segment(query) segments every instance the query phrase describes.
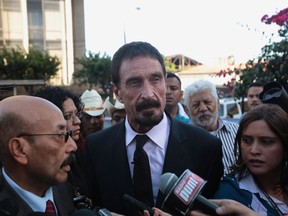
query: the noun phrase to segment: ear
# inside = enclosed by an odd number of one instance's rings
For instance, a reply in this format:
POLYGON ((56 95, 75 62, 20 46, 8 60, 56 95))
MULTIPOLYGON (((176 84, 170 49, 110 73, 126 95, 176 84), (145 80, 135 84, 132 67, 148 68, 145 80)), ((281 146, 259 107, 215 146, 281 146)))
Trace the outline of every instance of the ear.
POLYGON ((123 103, 122 96, 121 97, 121 92, 115 83, 112 82, 111 84, 112 90, 119 102, 123 103))
POLYGON ((13 138, 9 141, 8 146, 10 152, 12 157, 14 158, 14 160, 23 165, 26 164, 27 164, 28 161, 27 154, 30 147, 30 145, 28 142, 28 141, 21 137, 16 137, 18 138, 13 138))

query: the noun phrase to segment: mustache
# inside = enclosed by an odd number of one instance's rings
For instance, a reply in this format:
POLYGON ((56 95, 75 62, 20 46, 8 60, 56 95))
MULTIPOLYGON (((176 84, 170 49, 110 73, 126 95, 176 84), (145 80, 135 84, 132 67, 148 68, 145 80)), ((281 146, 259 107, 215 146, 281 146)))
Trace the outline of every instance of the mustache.
POLYGON ((137 104, 136 109, 136 111, 141 111, 142 109, 149 108, 153 107, 158 108, 161 106, 160 102, 156 100, 146 100, 144 101, 143 101, 137 104))
POLYGON ((61 167, 65 167, 64 166, 72 164, 76 162, 76 157, 74 153, 70 153, 70 154, 66 160, 62 163, 61 167))

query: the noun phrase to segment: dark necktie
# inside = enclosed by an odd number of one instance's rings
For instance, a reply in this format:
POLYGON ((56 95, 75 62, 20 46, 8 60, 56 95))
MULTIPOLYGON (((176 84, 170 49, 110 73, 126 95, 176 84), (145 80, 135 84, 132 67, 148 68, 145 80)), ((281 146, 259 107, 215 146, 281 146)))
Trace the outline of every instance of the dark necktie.
POLYGON ((134 170, 133 179, 135 198, 141 201, 150 206, 154 206, 153 195, 151 177, 150 169, 149 160, 148 156, 143 148, 144 144, 146 143, 149 138, 147 135, 137 135, 135 139, 136 139, 136 148, 134 154, 134 170))
POLYGON ((56 212, 55 207, 52 201, 50 200, 49 199, 46 203, 46 208, 45 212, 47 216, 56 216, 56 212))

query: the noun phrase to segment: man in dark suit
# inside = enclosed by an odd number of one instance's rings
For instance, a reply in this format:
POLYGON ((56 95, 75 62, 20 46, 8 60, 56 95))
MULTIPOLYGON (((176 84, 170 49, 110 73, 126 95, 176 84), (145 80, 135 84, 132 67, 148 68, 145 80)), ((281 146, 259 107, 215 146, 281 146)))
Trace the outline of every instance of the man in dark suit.
MULTIPOLYGON (((18 208, 17 216, 23 215, 24 216, 32 212, 45 212, 49 215, 68 216, 74 212, 74 207, 70 192, 65 184, 70 170, 71 157, 71 153, 77 149, 75 142, 71 138, 71 132, 67 131, 66 122, 60 109, 50 102, 41 98, 29 96, 14 96, 5 99, 0 102, 0 155, 3 166, 1 170, 0 179, 0 203, 4 203, 11 198, 11 206, 15 205, 14 210, 18 208)), ((0 206, 7 209, 0 209, 9 211, 9 204, 0 206)))
POLYGON ((165 79, 166 73, 163 58, 157 49, 147 42, 132 42, 121 47, 115 54, 112 61, 112 85, 113 91, 119 101, 124 103, 127 115, 125 121, 100 132, 89 135, 86 140, 87 177, 93 203, 106 208, 111 211, 127 215, 137 215, 137 212, 122 199, 122 195, 126 193, 152 206, 161 207, 165 196, 159 190, 159 179, 162 174, 168 172, 174 173, 179 177, 187 168, 207 181, 202 194, 208 198, 212 197, 217 188, 223 173, 221 141, 202 129, 181 122, 173 118, 169 114, 164 112, 166 100, 166 92, 165 79), (134 154, 139 148, 138 142, 136 148, 136 135, 148 135, 148 140, 141 151, 148 155, 150 171, 148 171, 150 183, 144 184, 139 192, 138 186, 139 182, 138 175, 134 175, 139 165, 134 154), (145 198, 152 196, 150 200, 145 198))

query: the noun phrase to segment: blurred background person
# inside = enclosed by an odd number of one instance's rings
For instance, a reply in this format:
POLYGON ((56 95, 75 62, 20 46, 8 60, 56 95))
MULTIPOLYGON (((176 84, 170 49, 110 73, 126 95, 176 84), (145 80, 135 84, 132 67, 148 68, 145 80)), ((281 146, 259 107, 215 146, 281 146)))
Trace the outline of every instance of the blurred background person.
POLYGON ((258 82, 255 82, 249 85, 247 92, 247 103, 249 111, 251 109, 252 109, 262 103, 259 97, 260 94, 263 90, 263 84, 258 82))
POLYGON ((183 97, 183 93, 181 85, 181 81, 179 77, 174 73, 170 72, 167 72, 165 81, 166 83, 166 103, 165 110, 169 113, 175 118, 181 121, 188 123, 190 123, 190 119, 186 111, 187 108, 180 102, 183 97))
POLYGON ((81 120, 79 119, 81 111, 83 106, 78 96, 75 95, 70 91, 62 87, 52 86, 44 86, 35 92, 34 96, 40 97, 48 100, 57 106, 62 112, 67 124, 67 128, 72 131, 72 138, 76 143, 78 147, 74 153, 76 157, 75 158, 74 162, 71 167, 71 172, 69 176, 69 181, 71 184, 74 196, 81 194, 86 194, 87 192, 85 175, 84 170, 85 170, 84 166, 85 162, 84 157, 84 142, 82 137, 81 139, 80 128, 81 120))
MULTIPOLYGON (((4 167, 1 169, 0 180, 1 187, 0 196, 0 202, 8 198, 13 200, 18 208, 18 213, 12 214, 2 211, 3 215, 27 215, 32 212, 48 212, 48 208, 53 209, 54 215, 65 216, 71 215, 74 211, 74 207, 70 192, 64 184, 70 171, 70 165, 73 160, 71 156, 72 152, 76 151, 77 147, 71 136, 72 132, 67 130, 67 124, 60 109, 50 102, 39 97, 25 96, 12 96, 0 101, 0 157, 4 167)), ((9 206, 0 206, 4 208, 9 206)))
POLYGON ((192 124, 202 128, 208 131, 212 134, 219 138, 222 142, 222 147, 224 171, 225 176, 229 171, 230 166, 234 164, 235 160, 234 151, 234 144, 237 131, 238 127, 238 124, 231 122, 223 120, 219 117, 219 112, 220 104, 217 92, 216 86, 212 83, 206 80, 199 80, 190 85, 185 88, 185 104, 188 108, 192 124))
POLYGON ((232 173, 223 178, 218 191, 215 195, 215 198, 233 199, 249 207, 261 215, 288 215, 288 161, 288 135, 287 131, 288 125, 288 116, 286 112, 276 104, 261 104, 249 111, 243 118, 240 123, 236 138, 236 143, 239 149, 239 153, 236 162, 232 168, 232 173))
POLYGON ((82 94, 80 98, 82 102, 84 105, 84 107, 81 114, 81 122, 82 120, 81 127, 81 133, 84 139, 91 133, 93 133, 102 130, 104 127, 104 113, 105 109, 103 105, 103 100, 99 93, 95 90, 94 89, 90 90, 85 90, 83 94, 82 94))
MULTIPOLYGON (((264 85, 262 83, 258 82, 254 82, 249 85, 247 92, 247 104, 248 110, 250 110, 262 103, 262 102, 259 97, 260 93, 263 91, 264 85)), ((243 113, 240 119, 240 121, 243 117, 247 112, 248 111, 244 112, 243 113)))
POLYGON ((105 108, 108 112, 111 118, 111 124, 113 125, 118 123, 124 120, 125 120, 126 114, 125 107, 123 103, 119 102, 118 98, 117 100, 116 98, 114 106, 110 101, 110 99, 111 98, 107 97, 104 103, 104 106, 105 108))

